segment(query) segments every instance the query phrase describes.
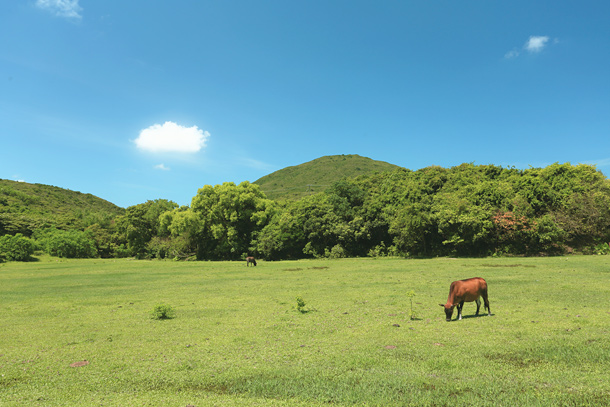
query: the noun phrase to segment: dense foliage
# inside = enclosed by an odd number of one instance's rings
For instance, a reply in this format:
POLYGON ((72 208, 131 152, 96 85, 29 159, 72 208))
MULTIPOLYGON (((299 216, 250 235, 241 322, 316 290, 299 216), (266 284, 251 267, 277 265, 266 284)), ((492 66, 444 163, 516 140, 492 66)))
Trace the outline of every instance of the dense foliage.
POLYGON ((148 201, 145 203, 129 207, 124 215, 118 217, 116 222, 117 226, 117 237, 123 245, 128 247, 128 251, 129 255, 141 258, 149 257, 149 244, 153 238, 159 234, 160 217, 163 213, 175 209, 178 205, 173 202, 162 199, 152 201, 148 201))
POLYGON ((214 186, 207 185, 200 189, 193 199, 190 208, 178 208, 162 215, 161 224, 162 233, 170 239, 183 238, 182 248, 198 259, 239 259, 244 257, 248 252, 253 238, 268 222, 275 209, 274 203, 266 198, 257 185, 252 184, 246 181, 237 185, 229 182, 214 186))
MULTIPOLYGON (((74 228, 54 228, 43 222, 33 235, 41 247, 51 254, 68 257, 122 257, 215 260, 237 260, 249 254, 270 260, 313 257, 383 256, 388 255, 425 256, 548 255, 575 252, 607 254, 610 250, 610 184, 602 173, 588 165, 554 164, 544 168, 519 169, 485 165, 463 164, 452 168, 430 167, 415 171, 402 169, 333 182, 324 192, 307 196, 295 201, 276 201, 268 199, 257 184, 246 182, 237 185, 230 182, 214 186, 207 185, 200 189, 189 206, 181 207, 171 201, 157 200, 129 207, 114 218, 85 222, 74 228)), ((3 233, 14 236, 19 229, 16 222, 4 223, 3 233)))
POLYGON ((12 241, 12 255, 4 255, 5 259, 20 260, 28 260, 36 247, 52 254, 63 257, 112 257, 120 253, 113 241, 115 217, 124 213, 124 209, 92 195, 46 185, 25 183, 0 179, 0 236, 7 242, 12 241))
POLYGON ((244 183, 239 186, 229 183, 214 187, 205 186, 194 199, 191 208, 181 208, 162 216, 162 223, 169 239, 186 236, 190 242, 190 249, 200 259, 233 259, 247 252, 268 259, 292 259, 306 257, 339 257, 398 254, 413 256, 460 256, 556 254, 575 251, 598 252, 610 239, 610 186, 602 173, 587 165, 554 164, 545 168, 518 169, 464 164, 453 168, 431 167, 416 171, 402 169, 335 183, 323 193, 309 196, 297 201, 278 203, 267 200, 254 184, 244 183))
POLYGON ((46 229, 34 234, 34 236, 39 243, 43 251, 53 256, 64 258, 90 258, 97 257, 98 253, 94 241, 87 232, 72 230, 68 231, 53 229, 46 229))
POLYGON ((0 236, 0 261, 6 260, 7 261, 28 261, 35 250, 35 245, 32 240, 19 234, 13 236, 11 235, 0 236))
POLYGON ((559 253, 575 249, 588 250, 591 246, 610 240, 610 187, 605 177, 593 167, 585 165, 555 164, 542 169, 534 168, 523 170, 493 166, 479 166, 464 164, 450 169, 431 167, 414 172, 403 170, 358 181, 369 190, 367 200, 361 208, 366 214, 370 208, 381 207, 378 218, 387 226, 395 247, 399 252, 415 255, 466 255, 559 253))

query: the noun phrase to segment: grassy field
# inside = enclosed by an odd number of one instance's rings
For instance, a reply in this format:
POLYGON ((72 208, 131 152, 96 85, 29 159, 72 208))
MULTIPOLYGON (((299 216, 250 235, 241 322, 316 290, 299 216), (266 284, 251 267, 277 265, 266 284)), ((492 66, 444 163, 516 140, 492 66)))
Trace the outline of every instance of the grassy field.
POLYGON ((62 260, 45 258, 36 263, 0 263, 0 406, 77 406, 315 406, 320 405, 507 406, 610 406, 610 266, 605 255, 543 258, 457 259, 406 260, 402 259, 362 259, 259 262, 258 267, 246 267, 244 262, 179 262, 120 260, 62 260), (492 316, 474 317, 475 303, 465 304, 463 321, 445 322, 443 308, 451 281, 476 276, 484 277, 488 283, 492 316), (168 303, 177 311, 175 319, 153 320, 149 314, 157 303, 168 303), (296 311, 296 297, 301 295, 309 312, 296 311), (412 290, 415 319, 410 319, 411 305, 406 293, 412 290))

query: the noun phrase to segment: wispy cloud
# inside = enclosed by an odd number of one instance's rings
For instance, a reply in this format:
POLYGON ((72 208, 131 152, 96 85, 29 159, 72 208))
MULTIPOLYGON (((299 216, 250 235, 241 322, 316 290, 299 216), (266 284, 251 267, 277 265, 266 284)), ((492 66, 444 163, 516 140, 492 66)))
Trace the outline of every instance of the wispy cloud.
POLYGON ((82 17, 81 13, 83 9, 78 4, 79 0, 36 0, 35 5, 39 8, 50 12, 57 16, 75 19, 81 19, 82 17))
POLYGON ((264 162, 255 159, 249 158, 241 158, 240 160, 242 164, 243 165, 250 168, 257 170, 269 171, 277 169, 273 166, 264 162))
POLYGON ((506 59, 510 59, 518 57, 520 53, 516 50, 512 50, 508 52, 507 52, 504 57, 506 59))
POLYGON ((154 168, 159 170, 168 171, 170 170, 170 168, 165 166, 162 162, 161 164, 156 165, 154 168))
POLYGON ((528 52, 535 53, 540 52, 544 49, 547 44, 549 40, 549 36, 530 36, 529 40, 526 43, 524 47, 528 52))
POLYGON ((209 132, 201 130, 196 126, 186 127, 167 120, 163 125, 155 124, 141 131, 138 137, 134 142, 139 149, 150 152, 159 153, 169 152, 178 153, 196 153, 206 146, 207 140, 210 136, 209 132))

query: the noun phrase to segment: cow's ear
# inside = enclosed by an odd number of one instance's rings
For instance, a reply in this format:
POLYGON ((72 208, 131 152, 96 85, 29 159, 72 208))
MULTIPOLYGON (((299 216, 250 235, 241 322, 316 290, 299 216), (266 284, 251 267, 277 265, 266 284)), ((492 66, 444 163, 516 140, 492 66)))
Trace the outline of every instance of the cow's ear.
POLYGON ((442 307, 444 307, 444 304, 438 304, 442 307))

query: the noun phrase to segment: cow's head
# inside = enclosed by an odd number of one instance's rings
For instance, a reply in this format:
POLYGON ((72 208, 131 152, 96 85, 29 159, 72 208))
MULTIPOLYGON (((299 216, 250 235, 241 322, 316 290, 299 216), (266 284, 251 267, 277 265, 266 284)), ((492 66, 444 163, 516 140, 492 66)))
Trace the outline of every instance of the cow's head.
POLYGON ((451 306, 449 306, 446 304, 438 304, 443 307, 446 315, 446 321, 449 322, 451 321, 452 316, 455 305, 451 306))

